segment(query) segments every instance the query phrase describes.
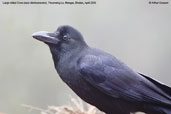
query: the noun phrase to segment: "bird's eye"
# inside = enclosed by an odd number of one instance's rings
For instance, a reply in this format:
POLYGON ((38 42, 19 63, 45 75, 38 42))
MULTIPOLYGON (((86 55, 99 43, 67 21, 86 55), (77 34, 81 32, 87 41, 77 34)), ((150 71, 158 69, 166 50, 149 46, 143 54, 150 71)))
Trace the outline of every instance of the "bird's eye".
POLYGON ((69 40, 70 38, 66 35, 64 35, 63 38, 65 41, 69 40))

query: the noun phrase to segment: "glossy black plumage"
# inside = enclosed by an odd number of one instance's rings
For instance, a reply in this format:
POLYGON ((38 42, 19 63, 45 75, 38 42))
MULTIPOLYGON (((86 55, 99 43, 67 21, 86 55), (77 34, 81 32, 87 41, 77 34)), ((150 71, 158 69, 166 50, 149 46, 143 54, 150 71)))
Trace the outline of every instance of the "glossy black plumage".
POLYGON ((55 67, 59 75, 64 82, 79 96, 84 100, 89 103, 95 106, 101 110, 109 114, 128 114, 131 112, 141 111, 150 114, 171 114, 171 88, 154 80, 149 77, 142 74, 136 72, 115 57, 107 53, 100 50, 89 47, 84 40, 81 34, 77 30, 70 26, 61 26, 53 33, 42 32, 34 33, 33 36, 35 38, 46 43, 49 47, 53 58, 55 67))

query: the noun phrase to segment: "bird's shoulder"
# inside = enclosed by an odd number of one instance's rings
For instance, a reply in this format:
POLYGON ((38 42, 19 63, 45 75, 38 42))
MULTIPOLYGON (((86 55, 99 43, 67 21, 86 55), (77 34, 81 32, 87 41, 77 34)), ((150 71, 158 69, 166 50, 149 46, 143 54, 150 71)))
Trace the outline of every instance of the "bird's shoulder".
POLYGON ((88 79, 89 81, 93 81, 95 83, 101 83, 108 80, 114 80, 116 76, 117 77, 124 78, 125 74, 134 73, 133 71, 122 62, 115 57, 105 52, 98 50, 93 50, 93 53, 89 52, 83 56, 78 60, 79 71, 82 75, 83 73, 84 78, 88 79))
POLYGON ((82 57, 81 55, 78 61, 79 65, 81 65, 83 67, 97 66, 99 65, 104 67, 105 66, 113 67, 116 68, 120 68, 120 69, 126 66, 125 65, 125 64, 114 56, 108 53, 95 48, 90 48, 90 49, 86 51, 86 52, 82 57))

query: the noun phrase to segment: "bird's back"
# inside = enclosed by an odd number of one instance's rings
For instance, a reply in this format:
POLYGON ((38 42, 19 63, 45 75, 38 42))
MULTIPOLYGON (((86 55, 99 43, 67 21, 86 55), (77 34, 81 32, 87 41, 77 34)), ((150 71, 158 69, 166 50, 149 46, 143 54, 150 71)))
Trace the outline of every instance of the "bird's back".
MULTIPOLYGON (((122 62, 115 57, 105 52, 96 49, 90 48, 87 51, 86 55, 82 57, 82 63, 83 70, 82 77, 86 77, 86 78, 92 87, 96 87, 95 88, 100 90, 100 94, 104 93, 108 96, 106 97, 111 99, 109 104, 112 104, 113 107, 119 107, 115 109, 120 110, 119 106, 121 106, 125 108, 125 112, 143 111, 147 111, 151 112, 164 114, 165 113, 162 108, 163 107, 167 109, 165 110, 171 110, 171 97, 169 93, 171 89, 167 89, 170 87, 164 87, 164 84, 161 89, 156 83, 160 84, 159 82, 154 83, 151 78, 149 78, 145 77, 134 71, 122 62), (155 110, 152 108, 156 107, 161 110, 155 110), (166 88, 167 92, 163 91, 164 88, 166 88), (92 78, 97 78, 92 81, 91 77, 92 78), (97 85, 95 84, 97 81, 97 85), (119 87, 120 89, 117 88, 119 87)), ((103 96, 102 99, 104 99, 103 96)))

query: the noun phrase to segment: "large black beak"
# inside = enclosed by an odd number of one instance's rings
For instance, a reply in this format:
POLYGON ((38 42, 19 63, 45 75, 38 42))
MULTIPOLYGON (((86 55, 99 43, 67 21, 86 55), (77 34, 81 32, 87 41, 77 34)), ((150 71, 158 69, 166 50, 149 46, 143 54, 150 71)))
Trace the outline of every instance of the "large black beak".
POLYGON ((38 40, 42 41, 46 43, 54 44, 58 44, 59 40, 56 36, 58 36, 54 33, 50 33, 45 31, 41 31, 39 32, 34 33, 33 32, 32 37, 38 40))

